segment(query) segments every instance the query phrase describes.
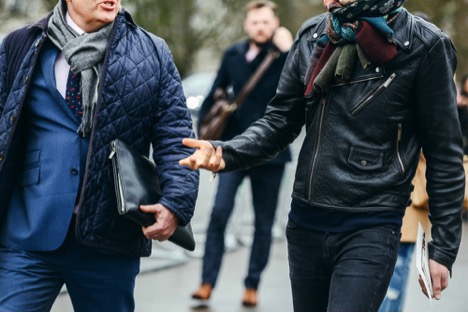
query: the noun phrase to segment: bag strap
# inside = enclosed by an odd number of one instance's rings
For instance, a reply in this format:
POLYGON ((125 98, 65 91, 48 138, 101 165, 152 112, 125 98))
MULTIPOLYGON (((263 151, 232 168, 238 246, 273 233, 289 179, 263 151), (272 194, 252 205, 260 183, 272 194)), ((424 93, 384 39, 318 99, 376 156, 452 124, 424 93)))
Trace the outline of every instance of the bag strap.
POLYGON ((276 58, 280 55, 279 51, 275 49, 271 49, 266 56, 262 62, 255 71, 244 86, 231 104, 231 106, 235 106, 234 111, 240 108, 245 100, 269 67, 276 58))

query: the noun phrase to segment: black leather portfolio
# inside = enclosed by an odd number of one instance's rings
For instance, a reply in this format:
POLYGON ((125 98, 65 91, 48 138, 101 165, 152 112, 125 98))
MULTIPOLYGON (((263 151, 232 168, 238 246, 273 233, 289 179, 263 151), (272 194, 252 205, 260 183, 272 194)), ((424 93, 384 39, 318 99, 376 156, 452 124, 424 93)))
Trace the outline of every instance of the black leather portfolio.
MULTIPOLYGON (((127 218, 143 226, 149 226, 155 223, 155 219, 154 214, 143 212, 139 209, 140 205, 156 204, 162 194, 156 172, 156 165, 150 160, 136 151, 129 145, 118 139, 111 142, 111 153, 109 157, 112 161, 113 174, 118 207, 118 212, 127 218)), ((174 233, 168 240, 190 251, 195 250, 195 243, 190 223, 185 226, 178 226, 174 233)))

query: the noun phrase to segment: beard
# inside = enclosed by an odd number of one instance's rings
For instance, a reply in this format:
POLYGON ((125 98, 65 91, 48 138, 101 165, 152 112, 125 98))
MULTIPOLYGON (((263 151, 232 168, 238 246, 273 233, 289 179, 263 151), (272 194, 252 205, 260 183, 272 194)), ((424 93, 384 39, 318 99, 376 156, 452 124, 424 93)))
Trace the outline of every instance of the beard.
POLYGON ((271 37, 266 40, 261 42, 259 41, 254 40, 256 39, 250 39, 249 41, 255 45, 260 48, 262 48, 266 46, 272 41, 272 37, 271 37))

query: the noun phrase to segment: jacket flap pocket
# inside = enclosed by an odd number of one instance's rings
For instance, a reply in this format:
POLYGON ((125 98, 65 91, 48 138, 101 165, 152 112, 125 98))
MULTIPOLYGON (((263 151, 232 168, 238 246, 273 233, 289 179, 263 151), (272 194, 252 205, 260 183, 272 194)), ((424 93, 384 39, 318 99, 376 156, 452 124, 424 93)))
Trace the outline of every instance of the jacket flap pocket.
POLYGON ((32 185, 39 184, 40 180, 40 167, 35 167, 24 171, 22 175, 21 186, 24 187, 32 185))
POLYGON ((349 155, 348 162, 353 166, 361 170, 374 170, 382 167, 383 163, 383 156, 384 156, 383 152, 378 151, 360 147, 352 147, 349 155))
POLYGON ((24 161, 24 165, 26 166, 31 165, 38 164, 40 159, 40 150, 33 150, 35 151, 30 151, 26 153, 25 152, 24 161))

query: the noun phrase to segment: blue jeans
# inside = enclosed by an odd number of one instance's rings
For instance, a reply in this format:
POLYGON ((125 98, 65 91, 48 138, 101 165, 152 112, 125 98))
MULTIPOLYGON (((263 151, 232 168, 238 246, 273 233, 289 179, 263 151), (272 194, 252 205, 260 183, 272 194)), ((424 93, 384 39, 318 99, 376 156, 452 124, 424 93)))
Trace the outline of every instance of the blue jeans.
POLYGON ((219 174, 219 183, 211 216, 207 232, 202 270, 202 282, 215 286, 219 273, 225 248, 224 244, 225 236, 225 231, 234 206, 235 197, 239 186, 245 177, 249 176, 251 181, 252 195, 255 219, 255 228, 254 235, 249 262, 248 272, 244 282, 246 288, 258 289, 261 274, 268 262, 272 237, 272 227, 274 222, 279 190, 284 170, 284 164, 267 164, 247 170, 224 173, 219 174))
POLYGON ((415 243, 400 243, 400 249, 399 247, 398 257, 392 278, 391 279, 387 293, 383 302, 379 310, 381 312, 402 312, 404 304, 405 298, 406 289, 410 267, 410 263, 415 247, 415 243))
POLYGON ((140 258, 100 252, 93 248, 87 247, 76 241, 73 227, 71 227, 64 243, 58 250, 47 252, 30 252, 14 248, 0 247, 0 311, 50 311, 53 304, 63 285, 65 283, 75 311, 134 311, 133 295, 135 282, 135 278, 139 271, 140 258))
POLYGON ((382 225, 354 231, 335 233, 315 231, 302 228, 289 221, 286 232, 288 244, 288 254, 294 311, 377 311, 384 297, 395 265, 400 237, 400 227, 393 225, 382 225))

